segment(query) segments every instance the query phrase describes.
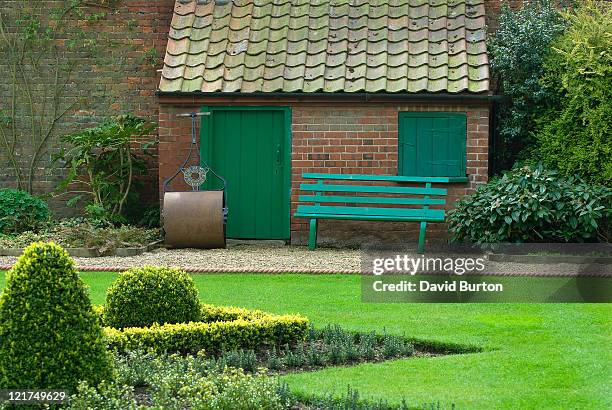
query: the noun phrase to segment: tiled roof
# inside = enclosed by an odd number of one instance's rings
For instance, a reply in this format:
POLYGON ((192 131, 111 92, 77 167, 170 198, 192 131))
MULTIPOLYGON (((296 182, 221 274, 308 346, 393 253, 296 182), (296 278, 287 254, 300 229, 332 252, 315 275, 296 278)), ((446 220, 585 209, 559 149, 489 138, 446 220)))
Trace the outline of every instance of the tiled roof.
POLYGON ((159 90, 163 92, 373 92, 392 93, 404 92, 481 93, 489 90, 489 68, 485 39, 485 0, 235 0, 227 2, 210 0, 176 0, 159 90))

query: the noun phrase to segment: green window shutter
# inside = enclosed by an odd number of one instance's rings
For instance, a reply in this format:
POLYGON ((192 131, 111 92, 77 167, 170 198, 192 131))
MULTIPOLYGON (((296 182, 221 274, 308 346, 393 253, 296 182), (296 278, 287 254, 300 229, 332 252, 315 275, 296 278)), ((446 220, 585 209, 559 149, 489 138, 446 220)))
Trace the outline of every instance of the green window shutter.
POLYGON ((399 117, 398 166, 398 174, 406 176, 429 176, 462 177, 466 175, 466 152, 467 122, 465 114, 455 113, 401 112, 399 117))

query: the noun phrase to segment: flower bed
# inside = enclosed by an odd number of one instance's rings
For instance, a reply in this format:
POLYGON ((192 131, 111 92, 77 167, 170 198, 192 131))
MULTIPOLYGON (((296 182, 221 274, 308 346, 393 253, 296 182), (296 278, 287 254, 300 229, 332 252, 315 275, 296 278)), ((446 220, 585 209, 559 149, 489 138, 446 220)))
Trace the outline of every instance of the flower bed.
POLYGON ((74 255, 83 257, 113 254, 119 249, 134 248, 144 248, 157 241, 161 240, 161 234, 159 229, 148 229, 126 225, 118 227, 100 225, 78 218, 60 221, 53 224, 36 232, 28 231, 11 235, 0 235, 0 249, 12 249, 17 255, 21 254, 21 250, 34 242, 54 242, 63 247, 73 249, 77 248, 82 250, 74 255))
MULTIPOLYGON (((294 371, 312 371, 330 366, 347 365, 356 365, 362 363, 412 357, 413 355, 426 356, 442 354, 440 350, 431 345, 421 346, 421 350, 417 351, 413 343, 404 337, 374 332, 364 333, 352 332, 344 329, 338 325, 330 325, 321 329, 310 328, 306 339, 293 346, 286 345, 279 349, 275 347, 256 351, 252 350, 234 350, 222 353, 217 358, 210 358, 219 368, 230 367, 240 368, 248 372, 255 372, 261 368, 266 368, 275 373, 286 373, 294 371)), ((451 354, 458 353, 460 349, 454 349, 444 352, 451 354)))
POLYGON ((269 376, 264 372, 247 374, 238 369, 212 367, 198 356, 165 355, 157 356, 134 354, 127 356, 115 356, 116 379, 96 387, 86 383, 81 383, 76 394, 72 395, 65 408, 70 409, 133 409, 196 409, 219 410, 233 409, 242 410, 258 409, 279 410, 292 408, 293 401, 287 388, 280 384, 278 379, 269 376))

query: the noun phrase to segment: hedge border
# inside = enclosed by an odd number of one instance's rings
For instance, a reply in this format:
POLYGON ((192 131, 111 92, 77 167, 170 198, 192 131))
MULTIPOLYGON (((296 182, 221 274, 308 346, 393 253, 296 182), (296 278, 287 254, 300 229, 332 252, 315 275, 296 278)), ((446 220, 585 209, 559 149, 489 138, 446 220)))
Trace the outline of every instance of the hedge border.
MULTIPOLYGON (((208 354, 216 354, 226 351, 238 349, 256 349, 273 346, 293 345, 305 339, 310 326, 308 318, 298 315, 276 315, 261 311, 232 307, 224 307, 202 304, 202 321, 174 324, 153 325, 149 327, 136 327, 121 329, 104 327, 104 333, 109 349, 121 351, 142 349, 163 352, 197 353, 203 350, 208 354)), ((97 305, 94 309, 102 320, 104 308, 97 305)))

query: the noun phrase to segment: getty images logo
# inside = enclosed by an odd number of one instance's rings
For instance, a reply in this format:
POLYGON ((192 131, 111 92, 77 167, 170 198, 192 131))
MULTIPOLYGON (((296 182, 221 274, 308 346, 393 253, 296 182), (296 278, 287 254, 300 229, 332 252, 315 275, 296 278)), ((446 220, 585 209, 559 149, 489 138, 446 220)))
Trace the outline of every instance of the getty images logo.
POLYGON ((482 273, 485 269, 485 258, 479 258, 426 257, 422 255, 419 257, 398 254, 391 257, 372 259, 372 271, 374 275, 379 276, 386 273, 415 275, 418 273, 452 273, 458 275, 462 275, 468 272, 473 272, 482 273))

